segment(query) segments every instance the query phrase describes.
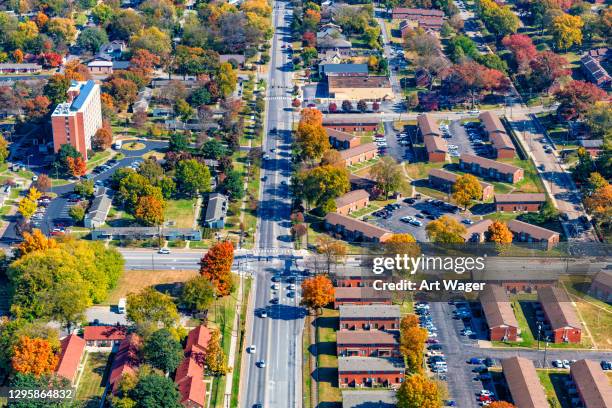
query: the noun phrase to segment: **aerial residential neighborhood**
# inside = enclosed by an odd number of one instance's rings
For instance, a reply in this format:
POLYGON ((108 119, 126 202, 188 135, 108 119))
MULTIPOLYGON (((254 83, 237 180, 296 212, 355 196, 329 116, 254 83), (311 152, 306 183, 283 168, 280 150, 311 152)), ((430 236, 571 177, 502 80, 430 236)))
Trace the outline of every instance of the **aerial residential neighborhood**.
POLYGON ((12 406, 264 408, 390 408, 395 407, 604 408, 612 405, 612 103, 612 5, 601 0, 385 0, 9 0, 0 2, 0 262, 0 405, 12 406))

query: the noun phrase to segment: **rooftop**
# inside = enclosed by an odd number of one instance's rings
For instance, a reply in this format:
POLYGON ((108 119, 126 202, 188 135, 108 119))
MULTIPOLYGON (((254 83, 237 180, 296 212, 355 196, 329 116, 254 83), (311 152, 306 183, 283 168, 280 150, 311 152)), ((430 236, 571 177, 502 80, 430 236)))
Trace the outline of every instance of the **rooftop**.
POLYGON ((397 7, 392 10, 392 14, 404 14, 418 16, 432 16, 443 17, 445 13, 441 10, 433 9, 411 8, 407 8, 397 7))
POLYGON ((504 149, 508 149, 515 150, 514 145, 508 135, 504 133, 490 133, 490 139, 494 148, 497 150, 504 149))
POLYGON ((122 340, 126 338, 127 332, 127 328, 124 326, 85 326, 83 329, 83 338, 87 341, 95 340, 102 341, 118 340, 122 340))
POLYGON ((421 114, 417 116, 417 123, 422 136, 431 134, 441 136, 441 133, 437 124, 435 120, 431 115, 427 114, 421 114))
POLYGON ((538 289, 538 299, 548 319, 553 330, 569 327, 574 328, 583 328, 571 301, 571 300, 563 289, 553 286, 543 287, 538 289))
POLYGON ((115 389, 115 385, 125 373, 134 373, 139 364, 139 359, 138 355, 139 351, 142 346, 142 339, 136 333, 132 333, 125 338, 120 345, 112 364, 109 378, 109 382, 115 389))
POLYGON ((351 140, 358 139, 359 137, 353 134, 346 132, 340 131, 333 129, 329 128, 325 128, 327 133, 328 137, 333 138, 339 141, 340 142, 350 142, 351 140))
POLYGON ((345 372, 362 372, 373 373, 386 371, 393 372, 404 372, 405 369, 404 364, 400 359, 393 359, 369 357, 338 357, 338 370, 340 373, 345 372))
POLYGON ((76 374, 86 345, 86 341, 74 334, 72 334, 61 340, 61 352, 56 370, 57 375, 69 379, 71 382, 75 380, 75 374, 76 374))
POLYGON ((542 227, 527 223, 517 220, 510 220, 507 224, 508 228, 514 233, 519 234, 523 233, 527 234, 533 238, 540 240, 548 240, 554 237, 560 235, 556 232, 542 227))
POLYGON ((349 231, 357 231, 370 238, 375 238, 382 239, 393 233, 388 230, 351 217, 344 216, 337 213, 328 213, 324 220, 331 225, 340 225, 349 231))
POLYGON ((466 227, 466 234, 462 235, 465 240, 469 240, 474 234, 479 234, 479 235, 483 234, 488 231, 489 226, 493 223, 493 220, 488 219, 484 219, 478 221, 473 224, 466 227))
POLYGON ((519 328, 518 323, 508 297, 504 288, 497 285, 487 284, 484 289, 480 294, 479 298, 486 318, 487 323, 490 328, 502 326, 514 327, 519 328))
POLYGON ((593 280, 593 283, 597 283, 608 288, 612 288, 612 270, 601 270, 601 271, 597 273, 597 274, 593 280))
POLYGON ((374 118, 360 118, 356 117, 350 118, 338 117, 337 115, 329 117, 323 117, 323 126, 345 125, 349 124, 350 125, 377 125, 380 123, 380 119, 374 118))
POLYGON ((463 162, 470 164, 474 163, 479 165, 480 167, 489 169, 490 168, 495 169, 500 172, 506 174, 513 174, 522 169, 516 166, 488 159, 479 156, 468 154, 461 154, 459 159, 463 162))
POLYGON ((342 392, 342 408, 396 408, 396 400, 395 391, 389 390, 372 390, 364 391, 360 390, 358 391, 346 391, 342 392))
POLYGON ((542 203, 546 201, 546 197, 545 194, 537 193, 517 193, 513 194, 495 194, 494 197, 495 202, 502 203, 542 203))
POLYGON ((367 143, 362 145, 361 145, 348 149, 340 151, 340 154, 343 159, 346 159, 358 156, 365 153, 374 151, 378 153, 378 149, 375 143, 367 143))
POLYGON ((424 142, 426 149, 428 153, 441 152, 446 153, 448 152, 448 148, 446 140, 439 136, 436 136, 432 134, 428 134, 424 136, 424 142))
POLYGON ((328 74, 339 73, 362 74, 368 75, 368 68, 367 64, 340 63, 338 64, 326 63, 319 66, 321 72, 328 74))
MULTIPOLYGON (((433 168, 429 170, 429 175, 452 183, 456 182, 459 175, 457 174, 443 169, 433 168)), ((479 180, 480 185, 484 188, 492 186, 492 184, 479 180)))
POLYGON ((479 120, 480 119, 484 128, 489 134, 496 133, 507 133, 501 121, 497 115, 490 111, 486 112, 482 112, 479 116, 479 120))
POLYGON ((383 291, 379 291, 375 290, 371 287, 336 287, 335 290, 335 299, 368 299, 385 300, 389 299, 389 294, 383 291))
POLYGON ((401 315, 399 305, 361 305, 357 306, 349 305, 341 305, 339 307, 340 319, 347 318, 400 318, 401 315))
POLYGON ((354 344, 371 345, 381 344, 390 345, 399 345, 397 336, 389 332, 373 330, 372 331, 352 330, 342 330, 336 332, 337 336, 337 344, 340 345, 356 345, 354 344))
POLYGON ((335 199, 337 209, 338 208, 343 207, 364 199, 369 199, 369 193, 365 190, 361 189, 359 190, 354 190, 347 193, 335 199))
POLYGON ((521 408, 539 408, 549 406, 547 398, 532 361, 523 357, 512 357, 501 360, 503 372, 515 405, 521 408))
POLYGON ((209 197, 205 217, 205 221, 209 222, 221 219, 226 215, 228 198, 224 195, 219 193, 213 193, 209 195, 209 197))
POLYGON ((608 408, 612 407, 612 387, 610 386, 609 379, 599 365, 597 361, 583 359, 577 361, 570 366, 570 373, 574 381, 586 408, 608 408))
POLYGON ((328 77, 328 81, 329 89, 344 88, 391 88, 391 84, 387 76, 367 76, 332 76, 328 77))

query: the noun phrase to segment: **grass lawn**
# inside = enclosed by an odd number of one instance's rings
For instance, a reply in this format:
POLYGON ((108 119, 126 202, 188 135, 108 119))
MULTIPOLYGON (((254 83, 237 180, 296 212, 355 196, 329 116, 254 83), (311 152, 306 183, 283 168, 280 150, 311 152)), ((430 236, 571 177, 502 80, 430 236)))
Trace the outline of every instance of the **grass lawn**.
POLYGON ((138 292, 144 288, 151 286, 158 286, 158 289, 167 290, 171 290, 175 288, 181 283, 186 281, 198 274, 196 270, 125 270, 116 287, 112 290, 106 300, 105 304, 116 304, 120 298, 124 297, 131 292, 138 292))
POLYGON ((516 193, 520 192, 527 193, 537 193, 546 192, 542 181, 538 174, 537 170, 531 160, 521 160, 517 158, 507 160, 498 160, 501 162, 505 162, 520 167, 524 169, 524 179, 514 185, 516 193))
POLYGON ((192 199, 166 200, 165 221, 173 221, 176 228, 191 228, 193 224, 196 199, 192 199))
POLYGON ((540 382, 544 389, 550 406, 555 407, 570 408, 572 405, 567 393, 565 391, 566 388, 565 381, 570 379, 569 372, 562 370, 537 370, 537 372, 540 382))
POLYGON ((302 365, 302 383, 303 405, 304 408, 312 408, 312 393, 311 395, 312 378, 311 373, 313 369, 310 364, 310 354, 309 350, 310 342, 310 335, 312 328, 310 317, 305 318, 305 324, 302 339, 302 354, 303 358, 302 365))
POLYGON ((371 213, 379 209, 381 207, 376 204, 372 203, 369 204, 369 205, 359 210, 353 212, 349 214, 351 217, 355 218, 359 218, 363 216, 371 213))
POLYGON ((141 150, 145 148, 145 144, 140 142, 134 142, 136 141, 132 142, 128 142, 125 144, 124 144, 122 148, 125 150, 132 151, 136 151, 141 150))
POLYGON ((349 172, 354 173, 360 170, 371 166, 380 160, 380 159, 381 158, 377 157, 376 158, 368 160, 368 161, 358 163, 354 165, 348 166, 349 172))
POLYGON ((517 218, 520 213, 502 212, 496 212, 494 213, 488 214, 483 216, 484 219, 490 219, 495 220, 502 221, 506 222, 517 218))
POLYGON ((431 169, 435 168, 439 169, 443 167, 446 163, 445 162, 441 163, 419 162, 415 163, 405 163, 406 172, 409 177, 414 180, 420 179, 427 178, 431 169))
POLYGON ((533 302, 513 301, 512 306, 519 326, 520 334, 522 341, 518 342, 496 341, 491 342, 495 345, 523 347, 532 347, 536 343, 525 314, 530 314, 534 313, 533 309, 533 302))
POLYGON ((486 181, 488 182, 494 186, 494 190, 496 194, 506 194, 511 193, 514 189, 515 188, 511 185, 506 183, 495 181, 486 181))
POLYGON ((90 170, 99 165, 104 163, 109 160, 112 154, 109 150, 105 150, 104 151, 96 152, 93 156, 88 159, 87 164, 87 170, 90 170))
POLYGON ((318 382, 319 404, 327 407, 340 406, 342 399, 340 390, 338 386, 338 359, 336 355, 336 332, 339 322, 339 311, 325 308, 317 318, 318 342, 317 346, 318 372, 319 384, 318 382))
POLYGON ((436 199, 447 201, 448 197, 449 196, 445 193, 439 190, 428 187, 422 186, 417 186, 419 187, 415 187, 415 188, 417 192, 422 194, 433 198, 436 199))
POLYGON ((76 397, 81 400, 88 400, 99 397, 103 394, 107 380, 108 372, 110 368, 109 359, 110 353, 99 352, 99 353, 91 352, 86 353, 86 359, 87 359, 84 370, 81 376, 76 397))
POLYGON ((233 368, 232 390, 231 407, 238 407, 238 396, 240 385, 240 374, 242 358, 242 352, 245 348, 244 341, 246 314, 248 304, 249 294, 251 288, 252 280, 250 279, 244 279, 244 297, 245 301, 242 303, 240 315, 240 321, 241 325, 239 330, 240 336, 235 355, 235 360, 232 364, 233 368))

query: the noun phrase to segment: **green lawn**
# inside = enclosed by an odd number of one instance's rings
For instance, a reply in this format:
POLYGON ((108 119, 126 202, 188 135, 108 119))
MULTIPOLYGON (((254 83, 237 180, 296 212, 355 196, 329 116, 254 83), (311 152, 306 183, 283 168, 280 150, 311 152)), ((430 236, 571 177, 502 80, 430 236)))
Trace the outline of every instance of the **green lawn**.
POLYGON ((338 407, 342 399, 340 390, 338 386, 338 359, 336 355, 336 330, 338 327, 339 311, 332 309, 325 308, 317 318, 318 342, 317 348, 318 356, 318 377, 319 381, 318 386, 319 405, 333 407, 334 403, 338 407))
POLYGON ((532 310, 533 302, 515 301, 511 303, 519 326, 520 334, 522 341, 518 342, 498 341, 492 342, 496 345, 526 347, 530 347, 534 345, 535 340, 524 312, 530 313, 532 310))
POLYGON ((233 363, 232 395, 231 402, 231 407, 238 407, 238 394, 240 386, 240 374, 242 358, 242 353, 245 348, 244 339, 245 329, 246 313, 248 304, 249 294, 252 282, 251 279, 244 279, 244 301, 241 306, 240 325, 240 335, 235 356, 235 360, 233 363))
POLYGON ((359 210, 353 212, 349 214, 351 217, 356 218, 360 218, 365 215, 369 214, 379 209, 381 207, 376 204, 372 203, 369 204, 369 205, 359 210))
POLYGON ((551 407, 558 407, 567 408, 571 407, 571 401, 565 391, 566 390, 565 381, 570 379, 568 371, 560 370, 537 370, 537 372, 540 382, 544 389, 549 403, 551 407))
POLYGON ((380 160, 380 159, 381 158, 377 157, 367 161, 358 163, 347 167, 351 173, 354 173, 360 170, 371 166, 380 160))
POLYGON ((439 169, 444 167, 445 163, 416 162, 418 163, 405 163, 406 172, 409 177, 414 180, 420 179, 427 178, 431 169, 435 168, 439 169))
POLYGON ((77 398, 81 400, 91 400, 101 396, 104 391, 110 367, 109 359, 110 353, 98 353, 88 352, 86 355, 87 361, 78 386, 77 393, 77 398))
POLYGON ((193 225, 196 198, 192 199, 166 200, 165 221, 173 221, 176 228, 191 228, 193 225))
POLYGON ((97 166, 102 164, 109 160, 111 158, 112 152, 107 150, 103 150, 105 151, 96 152, 93 156, 88 159, 87 164, 87 170, 90 170, 97 166))
POLYGON ((545 192, 545 189, 542 180, 538 174, 537 170, 531 160, 521 160, 517 158, 507 160, 498 160, 500 161, 520 167, 524 169, 524 179, 514 185, 515 189, 514 192, 531 193, 538 193, 545 192))

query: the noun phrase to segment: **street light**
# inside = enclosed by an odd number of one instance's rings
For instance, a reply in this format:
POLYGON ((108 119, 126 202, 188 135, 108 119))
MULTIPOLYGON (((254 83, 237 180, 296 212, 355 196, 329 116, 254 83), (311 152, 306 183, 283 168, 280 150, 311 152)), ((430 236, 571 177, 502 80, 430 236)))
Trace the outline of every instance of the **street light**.
POLYGON ((537 328, 538 330, 537 335, 538 335, 537 339, 538 343, 537 342, 538 350, 540 350, 540 339, 542 323, 539 320, 537 323, 537 328))

